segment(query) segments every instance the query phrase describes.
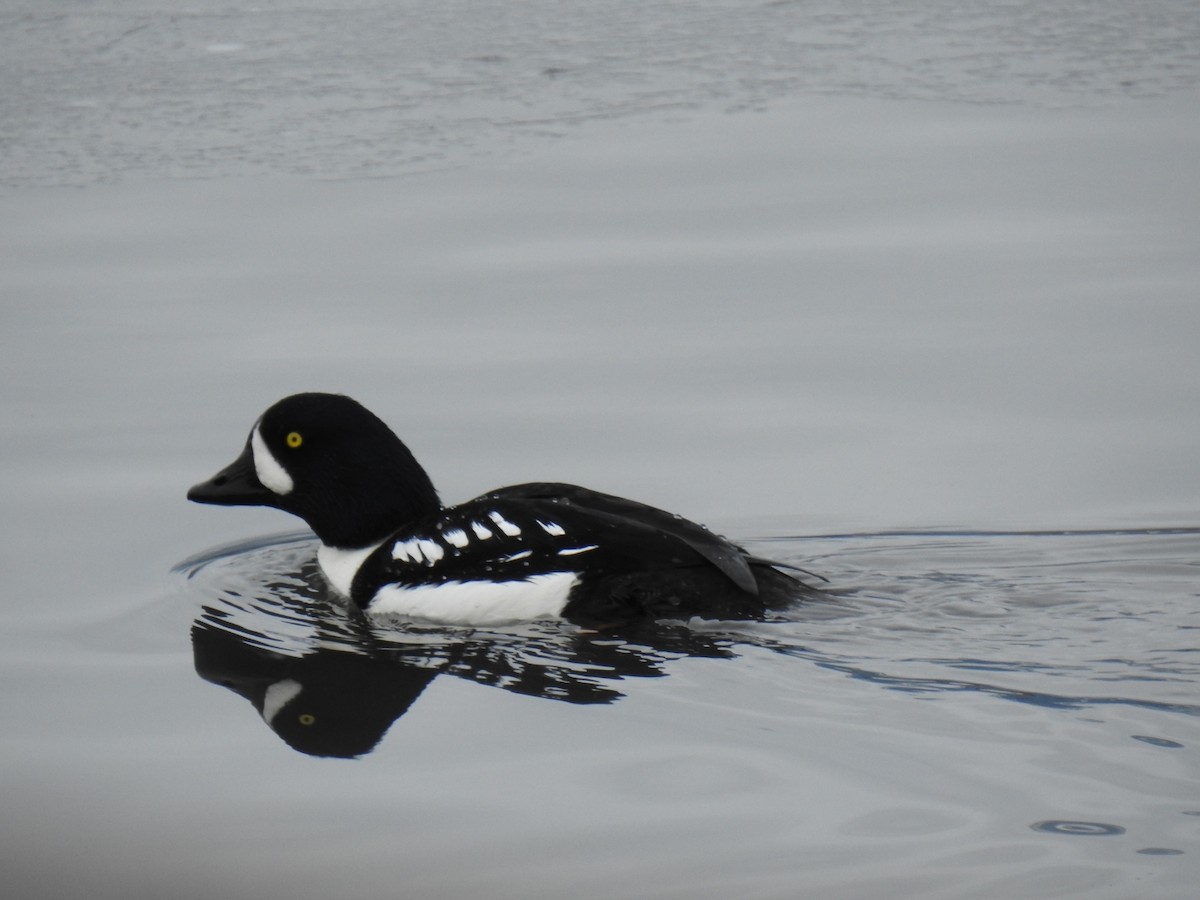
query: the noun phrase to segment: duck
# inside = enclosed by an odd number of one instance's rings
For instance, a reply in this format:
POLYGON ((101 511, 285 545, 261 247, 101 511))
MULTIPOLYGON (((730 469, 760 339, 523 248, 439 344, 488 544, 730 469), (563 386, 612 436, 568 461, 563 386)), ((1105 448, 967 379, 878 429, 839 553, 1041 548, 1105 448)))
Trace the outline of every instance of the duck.
POLYGON ((426 470, 386 423, 355 400, 340 394, 311 392, 291 395, 270 406, 254 423, 239 457, 212 477, 191 487, 186 498, 199 504, 268 506, 299 516, 317 536, 317 566, 333 593, 369 614, 438 625, 486 626, 554 619, 597 630, 662 619, 760 620, 812 594, 815 589, 784 568, 805 571, 758 557, 702 525, 649 505, 567 483, 535 482, 503 487, 457 505, 444 506, 426 470))

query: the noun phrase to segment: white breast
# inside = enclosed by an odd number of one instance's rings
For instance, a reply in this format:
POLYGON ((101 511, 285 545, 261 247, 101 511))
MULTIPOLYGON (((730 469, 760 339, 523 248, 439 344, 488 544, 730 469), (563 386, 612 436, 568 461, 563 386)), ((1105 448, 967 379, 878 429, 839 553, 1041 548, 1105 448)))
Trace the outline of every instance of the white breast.
POLYGON ((354 549, 343 549, 322 545, 318 549, 317 556, 319 567, 327 582, 341 595, 348 598, 353 580, 362 564, 381 544, 376 544, 354 549))
POLYGON ((394 614, 439 624, 462 625, 494 625, 559 617, 566 603, 569 592, 578 580, 574 572, 558 572, 531 576, 524 580, 497 582, 449 582, 408 587, 397 585, 386 586, 379 591, 367 610, 374 614, 394 614))

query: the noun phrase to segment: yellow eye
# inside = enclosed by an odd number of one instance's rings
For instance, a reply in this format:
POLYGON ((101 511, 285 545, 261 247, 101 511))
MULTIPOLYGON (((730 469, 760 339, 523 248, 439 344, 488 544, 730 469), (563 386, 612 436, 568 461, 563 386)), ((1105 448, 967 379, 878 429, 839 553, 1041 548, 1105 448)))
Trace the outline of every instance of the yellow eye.
POLYGON ((315 716, 311 714, 305 713, 298 716, 298 722, 302 725, 309 726, 314 724, 316 720, 315 716))
POLYGON ((299 432, 293 431, 286 436, 286 443, 291 448, 299 448, 303 442, 302 436, 299 432))

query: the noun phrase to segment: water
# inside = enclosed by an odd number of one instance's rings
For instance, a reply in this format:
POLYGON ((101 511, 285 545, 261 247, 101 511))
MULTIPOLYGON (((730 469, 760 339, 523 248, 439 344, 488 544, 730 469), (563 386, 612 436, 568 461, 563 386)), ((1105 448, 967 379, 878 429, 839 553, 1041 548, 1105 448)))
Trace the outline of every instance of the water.
POLYGON ((1054 4, 994 3, 983 0, 910 0, 886 4, 850 4, 828 0, 648 2, 599 5, 578 0, 528 0, 519 5, 451 0, 382 4, 369 0, 267 0, 246 8, 200 0, 174 10, 135 0, 113 2, 10 0, 0 14, 2 33, 0 117, 5 125, 3 184, 92 184, 138 177, 287 174, 322 177, 376 177, 432 170, 500 154, 521 154, 590 122, 679 116, 698 109, 746 110, 800 94, 1077 106, 1194 91, 1200 74, 1200 22, 1191 0, 1155 0, 1134 5, 1112 0, 1054 4))
POLYGON ((0 483, 7 601, 0 603, 2 863, 10 896, 679 897, 1192 897, 1196 880, 1200 501, 1196 283, 1200 283, 1200 25, 1195 4, 842 4, 434 5, 279 3, 242 10, 202 4, 168 12, 139 3, 8 5, 1 30, 0 483), (487 631, 379 628, 328 602, 312 568, 310 540, 274 538, 291 523, 277 511, 188 507, 182 493, 235 455, 254 416, 279 396, 305 388, 350 392, 396 426, 450 502, 524 479, 566 479, 670 508, 830 579, 830 596, 767 624, 695 623, 597 639, 551 623, 487 631))

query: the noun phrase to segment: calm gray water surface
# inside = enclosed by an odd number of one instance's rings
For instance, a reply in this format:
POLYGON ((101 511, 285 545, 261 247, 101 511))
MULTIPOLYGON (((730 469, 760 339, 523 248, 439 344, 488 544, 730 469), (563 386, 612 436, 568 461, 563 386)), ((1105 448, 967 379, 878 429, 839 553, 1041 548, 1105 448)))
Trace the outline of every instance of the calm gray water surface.
POLYGON ((300 5, 282 0, 246 10, 200 2, 172 12, 141 3, 8 4, 0 31, 0 317, 3 566, 0 862, 12 897, 895 897, 1193 897, 1200 835, 1200 477, 1200 296, 1200 14, 1192 3, 1062 5, 741 3, 300 5), (187 507, 182 493, 235 455, 253 418, 277 397, 301 389, 345 390, 378 411, 409 442, 449 502, 522 479, 572 480, 676 510, 831 579, 831 598, 764 625, 699 624, 608 642, 545 623, 485 633, 382 628, 326 602, 305 539, 207 550, 295 525, 276 512, 187 507), (258 712, 301 685, 320 715, 296 734, 258 712))

